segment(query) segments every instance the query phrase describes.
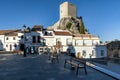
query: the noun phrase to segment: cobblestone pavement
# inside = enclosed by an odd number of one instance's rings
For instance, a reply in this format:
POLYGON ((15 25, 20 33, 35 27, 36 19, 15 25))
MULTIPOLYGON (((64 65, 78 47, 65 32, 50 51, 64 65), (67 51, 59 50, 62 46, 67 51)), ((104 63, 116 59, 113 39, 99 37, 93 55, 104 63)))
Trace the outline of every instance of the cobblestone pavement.
POLYGON ((66 56, 63 55, 65 54, 61 54, 59 57, 59 63, 55 62, 56 63, 51 63, 48 59, 48 55, 27 55, 27 57, 23 57, 23 55, 14 55, 4 54, 0 55, 0 80, 116 80, 111 77, 100 72, 93 69, 89 67, 87 67, 87 71, 88 73, 86 76, 84 70, 82 69, 79 70, 79 74, 77 77, 76 72, 75 70, 71 70, 69 65, 68 67, 67 65, 67 68, 65 68, 63 67, 65 58, 69 58, 66 56))

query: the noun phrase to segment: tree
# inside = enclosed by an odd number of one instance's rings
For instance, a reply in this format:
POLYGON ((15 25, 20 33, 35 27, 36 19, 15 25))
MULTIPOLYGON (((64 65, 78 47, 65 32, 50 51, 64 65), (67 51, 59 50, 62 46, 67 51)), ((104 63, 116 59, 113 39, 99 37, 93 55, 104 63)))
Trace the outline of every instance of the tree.
POLYGON ((31 30, 31 28, 29 27, 27 27, 27 31, 30 32, 31 30))
POLYGON ((83 21, 81 20, 80 32, 80 34, 85 34, 85 27, 83 21))
POLYGON ((66 25, 66 28, 69 29, 71 28, 72 23, 68 22, 66 25))

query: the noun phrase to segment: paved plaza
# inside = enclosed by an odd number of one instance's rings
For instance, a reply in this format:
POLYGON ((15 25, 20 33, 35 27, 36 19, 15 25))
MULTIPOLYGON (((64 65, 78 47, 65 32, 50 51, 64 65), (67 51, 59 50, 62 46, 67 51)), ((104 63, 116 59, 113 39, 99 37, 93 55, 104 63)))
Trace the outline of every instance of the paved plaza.
POLYGON ((59 63, 56 62, 52 63, 48 59, 48 55, 27 55, 27 57, 23 57, 23 55, 18 55, 4 54, 0 54, 0 80, 116 80, 111 77, 107 75, 105 75, 105 74, 93 69, 93 68, 87 66, 87 70, 88 74, 86 76, 84 70, 82 69, 79 70, 79 74, 77 77, 76 72, 75 70, 71 70, 70 66, 67 66, 67 68, 62 67, 64 66, 64 62, 65 58, 68 58, 68 56, 66 56, 63 54, 62 53, 59 57, 59 63))

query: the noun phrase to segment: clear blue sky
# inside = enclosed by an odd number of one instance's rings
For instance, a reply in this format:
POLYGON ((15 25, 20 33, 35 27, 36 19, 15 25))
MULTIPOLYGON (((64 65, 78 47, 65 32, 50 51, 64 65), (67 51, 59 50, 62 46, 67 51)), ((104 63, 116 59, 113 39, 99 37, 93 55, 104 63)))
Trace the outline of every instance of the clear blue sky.
POLYGON ((120 29, 119 31, 120 23, 120 0, 0 0, 0 30, 5 29, 18 29, 22 28, 23 24, 25 24, 30 27, 31 27, 37 24, 39 25, 43 25, 45 27, 53 25, 59 18, 59 5, 65 1, 70 1, 68 2, 72 3, 77 6, 77 16, 82 16, 85 26, 89 31, 91 33, 97 36, 99 35, 102 41, 114 40, 115 39, 120 39, 120 29))

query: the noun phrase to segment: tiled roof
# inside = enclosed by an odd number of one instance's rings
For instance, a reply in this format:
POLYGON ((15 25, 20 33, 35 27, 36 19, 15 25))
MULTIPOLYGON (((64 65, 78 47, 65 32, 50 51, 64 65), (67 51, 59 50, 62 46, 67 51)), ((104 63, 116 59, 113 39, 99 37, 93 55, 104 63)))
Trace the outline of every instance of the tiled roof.
POLYGON ((53 31, 55 30, 51 28, 47 28, 47 31, 53 31))
POLYGON ((17 36, 17 32, 21 30, 0 30, 0 35, 4 35, 11 36, 17 36))
POLYGON ((74 34, 73 37, 96 37, 91 34, 74 34))
POLYGON ((18 33, 16 32, 11 32, 13 33, 4 34, 7 36, 18 36, 18 33))
POLYGON ((70 33, 66 31, 67 32, 63 31, 54 31, 54 34, 57 35, 67 36, 71 36, 71 34, 70 33))

